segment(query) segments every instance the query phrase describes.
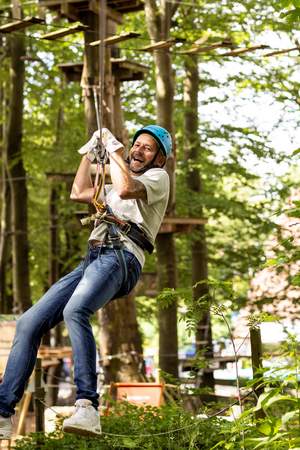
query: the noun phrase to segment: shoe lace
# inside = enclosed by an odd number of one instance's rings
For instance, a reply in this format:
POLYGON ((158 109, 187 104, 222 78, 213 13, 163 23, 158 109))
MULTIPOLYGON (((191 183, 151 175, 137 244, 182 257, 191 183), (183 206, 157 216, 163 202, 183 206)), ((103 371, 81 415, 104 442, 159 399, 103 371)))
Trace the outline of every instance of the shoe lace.
POLYGON ((79 417, 85 417, 86 415, 86 410, 92 405, 85 405, 79 404, 74 406, 76 407, 74 415, 78 416, 79 417))

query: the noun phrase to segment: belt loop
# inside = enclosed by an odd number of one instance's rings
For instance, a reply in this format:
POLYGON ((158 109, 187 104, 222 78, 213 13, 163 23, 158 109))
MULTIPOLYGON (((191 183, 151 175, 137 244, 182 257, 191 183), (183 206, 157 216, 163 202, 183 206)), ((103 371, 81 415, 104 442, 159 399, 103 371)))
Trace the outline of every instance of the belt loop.
POLYGON ((90 262, 90 247, 88 243, 86 255, 84 261, 83 268, 83 272, 85 272, 85 271, 88 266, 90 262))

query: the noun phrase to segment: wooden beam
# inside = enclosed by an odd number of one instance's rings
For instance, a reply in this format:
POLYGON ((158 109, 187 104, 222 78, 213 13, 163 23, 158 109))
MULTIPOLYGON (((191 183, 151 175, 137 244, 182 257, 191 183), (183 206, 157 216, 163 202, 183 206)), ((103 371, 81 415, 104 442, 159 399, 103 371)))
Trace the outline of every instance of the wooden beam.
POLYGON ((188 218, 172 217, 165 217, 159 231, 159 234, 174 233, 189 233, 193 231, 198 225, 202 225, 207 223, 207 219, 199 218, 192 218, 186 217, 188 218))
POLYGON ((297 50, 300 51, 300 46, 296 46, 298 47, 294 47, 289 49, 284 49, 268 53, 263 55, 263 56, 270 57, 268 56, 273 56, 281 54, 289 53, 289 52, 297 50))
POLYGON ((187 50, 183 51, 178 52, 180 53, 185 54, 192 54, 208 52, 215 49, 220 48, 228 47, 232 49, 233 48, 235 47, 232 41, 230 40, 225 40, 204 46, 199 46, 198 41, 197 41, 193 43, 191 48, 187 50))
MULTIPOLYGON (((122 24, 123 22, 122 14, 108 6, 106 8, 106 13, 107 17, 111 19, 115 22, 119 24, 122 24)), ((98 15, 99 13, 99 8, 100 2, 97 0, 89 0, 88 5, 89 10, 98 15)))
POLYGON ((41 36, 40 38, 43 39, 49 40, 53 40, 72 34, 82 31, 83 31, 89 28, 88 26, 80 24, 76 24, 67 28, 65 28, 51 32, 41 36))
POLYGON ((176 43, 176 39, 175 38, 171 38, 164 41, 160 41, 145 47, 139 49, 137 50, 143 51, 147 51, 151 52, 155 50, 167 48, 169 48, 176 43))
POLYGON ((118 65, 123 68, 134 70, 138 69, 143 71, 146 72, 149 70, 149 67, 143 64, 132 61, 125 58, 111 58, 111 63, 114 65, 118 65))
POLYGON ((266 45, 258 45, 254 46, 240 49, 237 49, 230 52, 224 53, 218 55, 219 57, 230 56, 238 56, 241 54, 242 54, 255 51, 259 49, 263 49, 270 48, 270 46, 266 45))
POLYGON ((27 18, 9 23, 0 26, 0 33, 10 33, 19 30, 24 29, 33 25, 38 24, 45 23, 44 19, 42 19, 35 17, 27 17, 27 18))
MULTIPOLYGON (((140 80, 144 78, 144 74, 148 72, 149 68, 145 65, 128 60, 125 58, 111 58, 112 70, 112 74, 117 77, 118 77, 120 81, 127 81, 140 80)), ((82 74, 83 67, 83 63, 65 63, 63 64, 59 64, 58 66, 64 73, 68 82, 74 81, 75 82, 80 82, 82 74)))
POLYGON ((63 1, 60 6, 60 12, 63 17, 67 17, 69 20, 74 21, 78 21, 79 19, 79 12, 78 8, 69 2, 63 1))
MULTIPOLYGON (((105 42, 106 46, 112 45, 126 40, 135 38, 140 36, 142 34, 135 32, 126 32, 128 33, 123 33, 119 35, 117 35, 111 36, 105 39, 104 40, 104 44, 105 42)), ((95 46, 100 45, 101 41, 102 40, 97 40, 92 42, 88 45, 92 46, 95 46)))
POLYGON ((127 13, 132 12, 139 11, 144 9, 144 4, 145 3, 140 0, 108 0, 108 6, 109 6, 115 10, 119 11, 121 13, 127 13))

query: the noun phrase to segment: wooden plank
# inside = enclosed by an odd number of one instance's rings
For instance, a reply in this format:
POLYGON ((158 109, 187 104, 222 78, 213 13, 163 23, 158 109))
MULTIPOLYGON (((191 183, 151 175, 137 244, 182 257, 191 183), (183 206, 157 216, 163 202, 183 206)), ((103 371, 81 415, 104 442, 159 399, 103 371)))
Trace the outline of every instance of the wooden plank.
POLYGON ((42 358, 46 358, 50 359, 52 358, 57 359, 61 359, 65 357, 70 357, 72 354, 72 348, 68 346, 60 347, 59 347, 40 346, 38 353, 38 355, 42 358))
POLYGON ((70 27, 54 31, 41 36, 40 39, 53 40, 72 34, 82 31, 83 31, 89 28, 88 26, 80 24, 77 24, 70 27))
POLYGON ((278 55, 288 53, 292 51, 298 50, 298 51, 300 50, 300 46, 296 46, 298 47, 288 48, 290 49, 284 49, 264 54, 263 56, 267 56, 266 57, 278 55))
POLYGON ((149 71, 149 67, 143 64, 135 62, 136 61, 131 61, 125 58, 111 58, 111 62, 113 66, 115 65, 119 65, 119 67, 123 69, 127 69, 135 71, 137 70, 142 71, 145 73, 146 73, 149 71))
POLYGON ((208 45, 204 46, 200 46, 197 41, 193 43, 191 48, 187 50, 183 51, 178 52, 184 54, 188 54, 203 53, 220 48, 228 47, 232 49, 234 46, 233 42, 230 40, 224 40, 208 45))
MULTIPOLYGON (((147 73, 149 69, 148 67, 142 64, 131 61, 124 58, 111 58, 112 68, 112 72, 114 76, 118 77, 121 82, 124 81, 138 80, 143 79, 145 73, 147 73)), ((83 67, 83 63, 65 63, 57 65, 64 73, 68 82, 74 81, 75 82, 80 82, 82 74, 83 67)))
POLYGON ((147 51, 151 52, 155 50, 167 48, 169 48, 176 43, 176 42, 175 38, 171 38, 166 40, 157 42, 148 46, 138 49, 140 51, 147 51))
POLYGON ((127 81, 140 80, 144 79, 144 75, 148 72, 149 68, 145 65, 128 60, 124 58, 111 58, 112 68, 113 75, 117 77, 121 82, 127 81))
POLYGON ((5 24, 1 26, 0 27, 0 33, 10 33, 19 30, 24 29, 33 25, 38 24, 45 23, 45 21, 46 20, 35 17, 28 17, 21 20, 20 20, 5 24))
POLYGON ((121 13, 127 13, 132 12, 139 11, 144 9, 144 3, 140 0, 108 0, 108 6, 109 6, 113 9, 118 11, 121 13))
MULTIPOLYGON (((104 39, 104 43, 108 46, 113 45, 120 42, 131 39, 141 36, 141 33, 133 32, 128 32, 126 33, 121 33, 120 35, 116 35, 108 37, 109 38, 104 39)), ((102 40, 97 40, 92 42, 88 45, 92 46, 96 46, 100 45, 101 41, 102 40)))
POLYGON ((26 418, 29 408, 32 396, 32 392, 28 391, 26 391, 24 395, 22 400, 19 418, 16 435, 25 435, 26 430, 25 425, 26 427, 26 418))
POLYGON ((254 46, 240 49, 236 49, 226 53, 219 54, 218 56, 224 57, 225 56, 238 56, 241 54, 242 54, 255 51, 261 49, 266 49, 271 47, 267 45, 256 45, 254 46))

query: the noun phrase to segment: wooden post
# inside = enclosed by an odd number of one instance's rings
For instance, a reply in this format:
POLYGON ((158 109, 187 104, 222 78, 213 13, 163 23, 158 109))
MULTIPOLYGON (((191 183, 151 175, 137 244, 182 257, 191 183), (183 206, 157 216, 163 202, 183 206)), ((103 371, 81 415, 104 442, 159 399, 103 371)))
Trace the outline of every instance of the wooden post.
POLYGON ((50 225, 49 248, 49 286, 51 286, 58 280, 59 276, 58 260, 59 250, 58 222, 58 215, 57 206, 58 196, 57 187, 53 181, 50 185, 49 213, 50 219, 50 225))
POLYGON ((26 429, 26 416, 28 412, 29 407, 32 395, 31 391, 26 391, 21 405, 20 412, 19 420, 17 430, 17 435, 25 435, 26 429))
MULTIPOLYGON (((260 370, 263 366, 262 365, 262 345, 260 328, 258 326, 254 328, 250 328, 251 357, 253 374, 254 380, 260 376, 260 370)), ((253 384, 253 389, 257 397, 258 397, 262 394, 264 390, 262 386, 259 386, 259 382, 253 384)), ((261 418, 266 417, 262 409, 256 412, 256 418, 261 418)))
POLYGON ((41 358, 37 358, 35 369, 35 379, 34 377, 35 383, 34 403, 35 409, 35 418, 36 432, 44 431, 44 400, 45 392, 42 386, 42 369, 41 358))

